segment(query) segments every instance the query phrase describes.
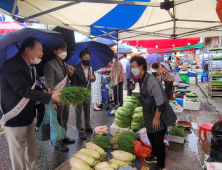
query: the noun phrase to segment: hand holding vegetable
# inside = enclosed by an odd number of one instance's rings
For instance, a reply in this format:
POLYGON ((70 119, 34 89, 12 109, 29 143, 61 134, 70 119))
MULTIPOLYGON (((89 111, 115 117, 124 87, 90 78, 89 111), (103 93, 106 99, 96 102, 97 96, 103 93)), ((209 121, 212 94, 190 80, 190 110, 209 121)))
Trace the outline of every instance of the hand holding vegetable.
POLYGON ((56 94, 52 94, 51 100, 53 100, 59 103, 62 102, 60 97, 61 93, 54 93, 56 94))
POLYGON ((158 130, 160 127, 160 119, 154 117, 153 122, 153 128, 154 130, 158 130))

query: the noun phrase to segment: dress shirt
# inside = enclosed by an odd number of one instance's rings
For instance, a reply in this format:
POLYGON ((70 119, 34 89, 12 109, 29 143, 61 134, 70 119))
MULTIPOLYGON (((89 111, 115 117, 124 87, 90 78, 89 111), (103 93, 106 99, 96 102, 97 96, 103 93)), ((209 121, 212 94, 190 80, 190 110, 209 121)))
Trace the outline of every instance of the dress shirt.
POLYGON ((86 80, 86 83, 88 81, 89 73, 89 66, 85 67, 81 64, 81 65, 83 69, 86 80))
POLYGON ((64 76, 66 76, 66 68, 64 63, 62 59, 62 63, 64 64, 62 64, 56 59, 58 62, 62 70, 64 76))

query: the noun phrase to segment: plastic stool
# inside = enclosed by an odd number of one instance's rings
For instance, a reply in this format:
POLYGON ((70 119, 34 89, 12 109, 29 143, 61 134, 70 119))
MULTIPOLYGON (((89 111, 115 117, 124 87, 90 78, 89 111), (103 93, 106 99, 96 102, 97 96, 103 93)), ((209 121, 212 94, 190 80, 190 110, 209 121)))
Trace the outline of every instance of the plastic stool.
POLYGON ((208 72, 207 70, 206 74, 201 74, 201 81, 203 84, 203 78, 206 77, 208 82, 208 72))
POLYGON ((175 98, 175 100, 178 104, 179 103, 180 106, 183 106, 183 99, 179 98, 175 98))
MULTIPOLYGON (((213 124, 209 123, 205 123, 201 125, 199 131, 199 139, 201 139, 201 135, 202 129, 204 132, 204 134, 207 134, 207 132, 211 132, 211 130, 213 126, 213 124)), ((222 120, 222 117, 218 120, 218 121, 222 120)))

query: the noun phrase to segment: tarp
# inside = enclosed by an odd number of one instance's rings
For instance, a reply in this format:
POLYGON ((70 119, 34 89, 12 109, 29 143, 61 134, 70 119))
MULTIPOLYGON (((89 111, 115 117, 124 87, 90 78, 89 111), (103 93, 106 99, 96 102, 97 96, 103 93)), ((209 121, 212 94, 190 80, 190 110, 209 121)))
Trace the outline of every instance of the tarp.
MULTIPOLYGON (((94 0, 64 1, 29 0, 24 0, 22 1, 17 1, 17 7, 14 13, 19 16, 31 18, 41 23, 55 25, 70 28, 68 29, 76 30, 88 36, 93 35, 91 36, 103 35, 109 38, 116 39, 118 33, 118 40, 140 40, 161 39, 180 38, 203 37, 222 36, 222 26, 215 9, 216 7, 216 0, 175 0, 175 6, 168 11, 160 8, 160 3, 164 0, 102 0, 98 1, 94 0), (43 12, 42 15, 34 15, 43 12), (127 4, 135 4, 133 5, 125 5, 127 4)), ((12 7, 10 6, 14 0, 1 0, 0 9, 3 12, 7 14, 11 14, 12 7)))
POLYGON ((183 50, 197 48, 203 48, 204 47, 204 43, 201 43, 197 44, 191 45, 180 47, 174 47, 174 50, 183 50))

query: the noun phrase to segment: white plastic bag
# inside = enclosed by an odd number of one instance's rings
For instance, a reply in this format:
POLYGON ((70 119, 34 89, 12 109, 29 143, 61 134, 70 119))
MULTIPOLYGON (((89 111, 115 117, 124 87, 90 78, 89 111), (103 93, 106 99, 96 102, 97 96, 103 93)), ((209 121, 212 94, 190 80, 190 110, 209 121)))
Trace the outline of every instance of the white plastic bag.
POLYGON ((141 140, 145 143, 149 145, 151 145, 149 140, 147 134, 146 128, 144 128, 140 130, 137 132, 138 138, 139 136, 141 140))

